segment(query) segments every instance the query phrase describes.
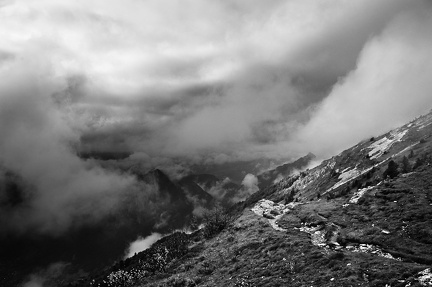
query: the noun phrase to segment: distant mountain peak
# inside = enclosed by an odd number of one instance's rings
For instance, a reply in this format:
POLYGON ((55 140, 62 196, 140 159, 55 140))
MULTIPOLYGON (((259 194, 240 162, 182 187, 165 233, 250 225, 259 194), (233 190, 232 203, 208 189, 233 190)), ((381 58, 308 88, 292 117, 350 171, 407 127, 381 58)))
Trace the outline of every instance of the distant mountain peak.
POLYGON ((149 174, 151 174, 159 178, 168 178, 168 177, 161 169, 157 168, 155 168, 151 169, 148 173, 149 174))
POLYGON ((316 155, 310 152, 305 156, 303 157, 306 158, 315 159, 316 157, 316 155))
POLYGON ((258 175, 259 184, 259 188, 262 189, 274 183, 280 179, 288 176, 294 172, 305 169, 316 157, 313 153, 309 152, 308 154, 292 162, 286 163, 275 168, 271 170, 266 171, 258 175))

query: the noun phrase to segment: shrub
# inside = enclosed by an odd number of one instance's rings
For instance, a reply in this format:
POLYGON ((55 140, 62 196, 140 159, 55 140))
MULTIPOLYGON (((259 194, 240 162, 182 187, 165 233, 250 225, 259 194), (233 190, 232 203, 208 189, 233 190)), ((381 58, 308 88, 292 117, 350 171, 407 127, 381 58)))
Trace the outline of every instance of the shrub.
POLYGON ((206 212, 203 216, 203 222, 204 226, 203 230, 203 234, 205 238, 210 238, 219 233, 229 225, 231 221, 231 217, 221 208, 218 207, 213 210, 206 212))
POLYGON ((235 236, 231 234, 230 234, 227 239, 227 241, 231 243, 235 241, 235 236))
POLYGON ((177 276, 177 277, 172 278, 167 282, 166 286, 173 287, 192 287, 197 285, 196 281, 193 279, 185 277, 187 278, 185 278, 177 276))
POLYGON ((411 166, 409 161, 407 157, 405 155, 402 160, 401 164, 402 168, 401 166, 402 173, 407 173, 411 171, 411 166))
POLYGON ((413 167, 413 169, 416 169, 425 163, 423 161, 421 158, 417 158, 413 167))
POLYGON ((342 252, 336 252, 331 254, 327 257, 331 260, 342 260, 344 257, 344 253, 342 252))
POLYGON ((385 179, 386 177, 395 178, 399 173, 398 169, 398 165, 395 161, 391 160, 390 160, 388 164, 388 168, 385 171, 383 175, 385 179))
POLYGON ((199 266, 197 270, 198 274, 203 275, 211 275, 215 269, 216 269, 214 265, 206 261, 202 263, 201 266, 199 266))
POLYGON ((298 191, 295 189, 290 189, 292 190, 288 191, 286 195, 284 196, 285 204, 292 202, 294 199, 294 197, 298 191))
POLYGON ((415 151, 411 150, 409 156, 407 157, 412 158, 414 157, 414 152, 415 151))

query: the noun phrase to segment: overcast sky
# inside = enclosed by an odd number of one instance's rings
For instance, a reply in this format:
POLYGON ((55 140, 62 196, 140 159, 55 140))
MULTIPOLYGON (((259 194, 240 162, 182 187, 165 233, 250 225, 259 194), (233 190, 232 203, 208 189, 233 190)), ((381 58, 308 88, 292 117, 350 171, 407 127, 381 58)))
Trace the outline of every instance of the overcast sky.
MULTIPOLYGON (((76 151, 126 151, 134 153, 129 160, 147 162, 151 166, 175 157, 188 162, 218 161, 262 158, 295 158, 312 151, 320 158, 331 156, 357 142, 402 124, 432 108, 432 2, 425 0, 196 0, 83 0, 69 1, 47 0, 0 0, 0 159, 4 166, 20 173, 23 177, 52 192, 45 195, 47 201, 59 186, 65 186, 71 196, 78 188, 95 195, 114 185, 116 189, 130 185, 133 179, 109 172, 75 157, 76 151)), ((63 194, 59 200, 69 202, 69 197, 63 194)))
MULTIPOLYGON (((67 117, 66 122, 77 134, 76 143, 81 150, 142 152, 149 156, 216 156, 222 154, 242 158, 300 155, 309 151, 329 155, 372 134, 384 131, 432 108, 431 83, 431 6, 431 1, 373 0, 354 1, 344 0, 321 1, 317 0, 265 1, 236 0, 216 1, 190 0, 127 0, 121 1, 107 0, 65 1, 43 0, 2 0, 0 4, 0 70, 2 82, 13 76, 17 89, 31 90, 33 100, 67 117), (42 86, 37 93, 32 86, 42 86)), ((7 101, 11 96, 3 91, 1 101, 7 101)))

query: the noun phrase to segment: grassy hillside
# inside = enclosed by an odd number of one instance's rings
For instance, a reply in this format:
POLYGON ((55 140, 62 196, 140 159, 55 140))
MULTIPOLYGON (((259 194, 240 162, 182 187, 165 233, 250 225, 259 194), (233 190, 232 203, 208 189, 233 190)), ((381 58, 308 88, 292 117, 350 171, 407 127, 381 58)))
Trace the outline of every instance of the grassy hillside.
POLYGON ((287 286, 432 286, 432 162, 431 153, 432 115, 427 115, 377 138, 368 139, 330 159, 315 168, 284 179, 254 194, 245 201, 236 205, 225 213, 217 212, 210 215, 205 228, 192 234, 176 233, 158 242, 149 249, 76 283, 75 286, 287 286))
MULTIPOLYGON (((281 216, 276 222, 279 230, 274 229, 270 221, 279 215, 277 211, 259 216, 248 207, 226 228, 214 237, 206 240, 199 231, 192 235, 183 235, 181 243, 173 246, 182 246, 178 256, 166 261, 165 267, 148 271, 144 276, 135 282, 123 282, 124 286, 431 286, 420 285, 421 273, 432 265, 432 193, 429 188, 432 184, 432 168, 426 165, 419 170, 385 182, 368 190, 356 203, 350 203, 354 195, 350 194, 329 200, 323 199, 290 205, 289 211, 281 216)), ((157 246, 147 251, 162 250, 157 246)), ((120 286, 114 283, 100 286, 120 286)), ((139 258, 145 258, 143 253, 139 258)))

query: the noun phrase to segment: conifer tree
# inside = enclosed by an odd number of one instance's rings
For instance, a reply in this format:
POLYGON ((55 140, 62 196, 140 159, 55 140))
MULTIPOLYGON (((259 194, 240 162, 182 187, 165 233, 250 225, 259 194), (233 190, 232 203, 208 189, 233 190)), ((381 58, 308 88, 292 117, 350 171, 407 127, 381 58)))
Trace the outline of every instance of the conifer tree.
POLYGON ((414 157, 414 153, 413 150, 411 150, 409 156, 407 157, 412 158, 414 157))
POLYGON ((411 168, 410 163, 407 157, 405 155, 402 160, 401 166, 402 164, 401 170, 402 168, 402 173, 407 173, 411 171, 411 168))
POLYGON ((388 168, 385 171, 383 175, 385 179, 387 177, 394 178, 399 174, 398 167, 399 167, 397 163, 393 160, 390 160, 388 164, 388 168))

